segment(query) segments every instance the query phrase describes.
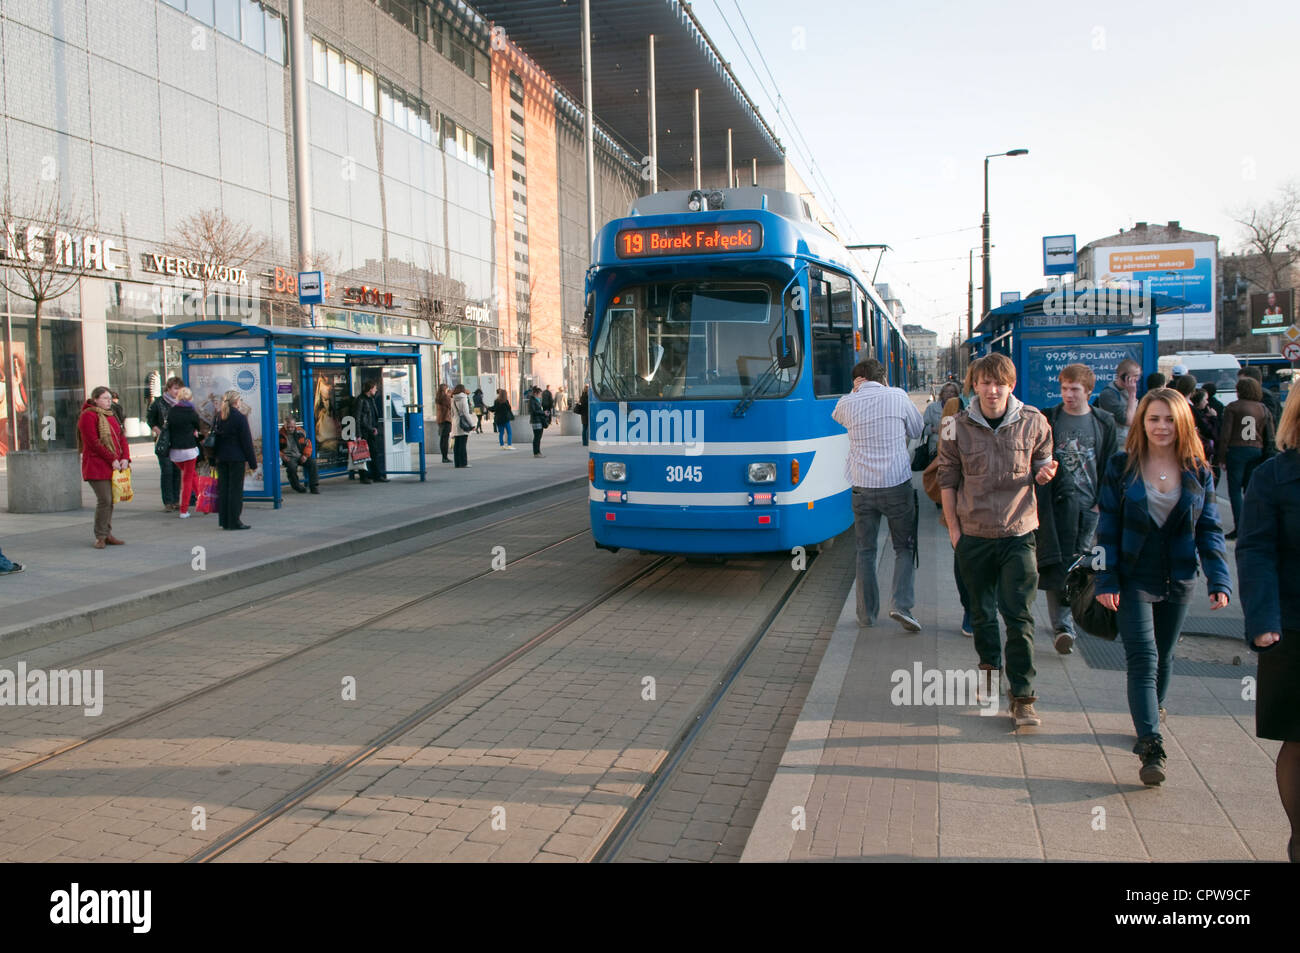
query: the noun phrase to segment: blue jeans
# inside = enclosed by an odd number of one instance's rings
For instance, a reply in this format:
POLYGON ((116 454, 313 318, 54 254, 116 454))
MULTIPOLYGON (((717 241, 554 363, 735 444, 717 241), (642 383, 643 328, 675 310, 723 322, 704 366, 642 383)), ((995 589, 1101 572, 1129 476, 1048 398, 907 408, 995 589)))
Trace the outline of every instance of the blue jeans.
POLYGON ((1230 502, 1233 518, 1233 531, 1238 529, 1245 483, 1245 474, 1247 466, 1262 455, 1262 449, 1251 447, 1229 447, 1226 454, 1226 465, 1230 502))
POLYGON ((1124 644, 1127 663, 1127 689, 1130 711, 1134 726, 1140 740, 1153 738, 1160 741, 1158 708, 1162 706, 1167 693, 1174 650, 1190 604, 1164 601, 1154 603, 1143 601, 1132 587, 1122 584, 1117 619, 1120 638, 1124 644))
POLYGON ((5 557, 2 551, 0 551, 0 572, 8 572, 12 569, 13 565, 12 561, 5 557))
MULTIPOLYGON (((1075 632, 1071 610, 1063 591, 1048 589, 1046 593, 1049 616, 1055 632, 1069 632, 1072 636, 1075 632)), ((1077 531, 1077 552, 1067 556, 1067 568, 1078 555, 1092 549, 1094 542, 1094 536, 1099 520, 1099 513, 1085 510, 1079 513, 1079 525, 1077 531)))
POLYGON ((852 496, 857 549, 857 618, 860 625, 873 625, 879 612, 879 592, 876 575, 878 534, 881 516, 887 518, 895 556, 892 599, 894 608, 909 613, 914 604, 914 574, 916 503, 915 492, 910 481, 888 489, 853 487, 852 496))
POLYGON ((508 446, 512 445, 512 430, 510 422, 507 421, 498 426, 499 446, 508 446))

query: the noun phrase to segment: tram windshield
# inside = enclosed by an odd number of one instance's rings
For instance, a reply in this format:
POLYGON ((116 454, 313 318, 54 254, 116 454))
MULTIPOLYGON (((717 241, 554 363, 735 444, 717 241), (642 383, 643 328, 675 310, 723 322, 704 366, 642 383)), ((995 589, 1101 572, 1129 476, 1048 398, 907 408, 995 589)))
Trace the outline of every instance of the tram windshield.
MULTIPOLYGON (((798 367, 777 367, 781 333, 781 286, 762 281, 722 282, 703 280, 637 285, 624 288, 611 300, 593 353, 592 378, 596 395, 603 400, 743 398, 763 379, 762 396, 771 398, 790 392, 798 373, 798 367)), ((790 321, 786 332, 798 342, 797 322, 790 321)))

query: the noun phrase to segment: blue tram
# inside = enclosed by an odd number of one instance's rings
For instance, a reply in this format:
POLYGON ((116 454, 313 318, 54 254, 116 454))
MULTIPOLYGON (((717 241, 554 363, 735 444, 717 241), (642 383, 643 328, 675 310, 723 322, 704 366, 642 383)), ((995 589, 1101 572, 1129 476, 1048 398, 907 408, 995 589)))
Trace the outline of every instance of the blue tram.
POLYGON ((702 192, 663 192, 639 199, 629 216, 609 222, 599 233, 587 279, 587 316, 591 355, 589 501, 593 536, 599 548, 709 555, 783 551, 828 540, 851 525, 850 489, 845 479, 848 434, 830 418, 835 402, 852 387, 851 370, 855 361, 872 355, 886 365, 891 385, 907 388, 908 352, 903 330, 839 243, 814 221, 805 201, 792 193, 754 187, 702 192))

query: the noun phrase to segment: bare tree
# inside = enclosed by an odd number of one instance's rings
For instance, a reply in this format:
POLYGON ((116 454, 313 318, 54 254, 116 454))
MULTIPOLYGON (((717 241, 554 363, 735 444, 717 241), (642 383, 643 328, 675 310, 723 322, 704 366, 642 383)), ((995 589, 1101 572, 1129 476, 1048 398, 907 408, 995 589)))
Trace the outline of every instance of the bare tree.
POLYGON ((1256 208, 1244 208, 1234 214, 1234 221, 1243 226, 1246 242, 1244 250, 1246 254, 1259 256, 1260 267, 1252 269, 1255 273, 1246 276, 1267 290, 1278 290, 1286 286, 1285 279, 1287 270, 1300 259, 1300 184, 1291 182, 1281 188, 1276 198, 1256 208))
POLYGON ((205 321, 207 300, 212 285, 220 281, 215 265, 226 266, 229 270, 243 269, 251 262, 264 258, 270 247, 268 239, 247 225, 238 223, 231 219, 220 209, 203 209, 187 217, 177 226, 175 245, 186 253, 194 266, 188 276, 198 281, 202 295, 200 314, 205 321))
MULTIPOLYGON (((75 288, 81 276, 88 272, 87 254, 104 254, 102 247, 97 250, 87 246, 98 239, 87 237, 94 230, 90 218, 82 208, 66 204, 56 189, 38 190, 24 208, 17 208, 7 187, 0 204, 5 230, 0 237, 0 287, 33 303, 32 338, 35 345, 26 364, 27 408, 27 438, 29 447, 47 449, 47 444, 38 438, 44 414, 42 310, 46 302, 57 299, 75 288)), ((5 371, 6 403, 9 408, 15 448, 19 447, 13 375, 13 345, 9 335, 9 324, 4 322, 4 356, 10 362, 5 371)))

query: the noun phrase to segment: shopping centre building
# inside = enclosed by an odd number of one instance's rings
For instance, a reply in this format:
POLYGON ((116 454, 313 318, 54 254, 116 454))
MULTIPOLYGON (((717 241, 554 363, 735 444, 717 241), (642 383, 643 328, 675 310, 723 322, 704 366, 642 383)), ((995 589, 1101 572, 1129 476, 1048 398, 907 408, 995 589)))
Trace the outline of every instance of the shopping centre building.
MULTIPOLYGON (((20 421, 29 405, 27 362, 35 359, 33 308, 11 266, 31 249, 74 267, 82 276, 42 308, 43 392, 59 424, 56 445, 70 445, 71 422, 90 388, 105 382, 120 395, 132 434, 140 434, 151 391, 180 368, 179 352, 148 336, 162 327, 205 318, 430 338, 424 367, 426 417, 432 417, 431 389, 439 382, 507 391, 514 403, 532 382, 576 394, 587 374, 582 287, 590 249, 580 55, 580 4, 525 0, 470 5, 456 0, 305 0, 307 149, 296 149, 289 0, 6 0, 0 8, 3 89, 0 93, 0 186, 4 193, 0 264, 9 288, 0 300, 11 348, 2 412, 20 421), (304 266, 324 272, 325 301, 312 312, 298 305, 296 276, 304 266), (309 195, 311 254, 300 260, 297 195, 309 195)), ((741 169, 764 185, 788 186, 790 174, 780 145, 680 0, 639 0, 593 11, 596 224, 621 214, 653 184, 647 171, 647 36, 656 32, 660 53, 658 188, 692 187, 690 87, 701 88, 705 151, 700 182, 721 186, 741 169), (720 143, 734 132, 735 158, 725 162, 720 143)), ((291 410, 305 411, 296 378, 291 410)), ((0 449, 13 444, 6 418, 0 449)))

